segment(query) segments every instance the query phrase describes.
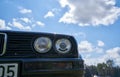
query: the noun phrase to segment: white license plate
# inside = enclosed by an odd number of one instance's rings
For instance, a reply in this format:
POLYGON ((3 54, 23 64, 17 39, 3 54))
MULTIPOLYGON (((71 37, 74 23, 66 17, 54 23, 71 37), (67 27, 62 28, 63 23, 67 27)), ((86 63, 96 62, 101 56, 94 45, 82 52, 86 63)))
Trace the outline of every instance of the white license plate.
POLYGON ((0 77, 18 77, 18 63, 0 63, 0 77))

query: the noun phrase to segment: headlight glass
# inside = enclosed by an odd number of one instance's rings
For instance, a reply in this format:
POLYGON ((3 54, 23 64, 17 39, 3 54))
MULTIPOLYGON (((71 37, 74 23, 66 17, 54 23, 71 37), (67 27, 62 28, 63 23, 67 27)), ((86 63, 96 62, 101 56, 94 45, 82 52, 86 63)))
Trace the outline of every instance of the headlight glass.
POLYGON ((36 39, 34 43, 34 47, 36 51, 40 53, 44 53, 48 52, 51 48, 52 46, 52 42, 49 38, 45 37, 40 37, 36 39))
POLYGON ((58 39, 55 44, 55 47, 58 52, 62 54, 68 53, 71 49, 71 42, 67 39, 58 39))

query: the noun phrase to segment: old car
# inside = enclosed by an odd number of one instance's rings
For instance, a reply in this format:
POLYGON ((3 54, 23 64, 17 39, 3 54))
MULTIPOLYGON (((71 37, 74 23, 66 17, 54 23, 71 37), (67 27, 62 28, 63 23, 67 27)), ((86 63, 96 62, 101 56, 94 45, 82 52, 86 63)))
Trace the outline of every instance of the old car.
POLYGON ((0 31, 0 77, 83 77, 84 71, 84 64, 83 59, 79 56, 77 48, 77 44, 73 36, 67 35, 57 34, 47 33, 33 32, 29 32, 11 31, 0 31))

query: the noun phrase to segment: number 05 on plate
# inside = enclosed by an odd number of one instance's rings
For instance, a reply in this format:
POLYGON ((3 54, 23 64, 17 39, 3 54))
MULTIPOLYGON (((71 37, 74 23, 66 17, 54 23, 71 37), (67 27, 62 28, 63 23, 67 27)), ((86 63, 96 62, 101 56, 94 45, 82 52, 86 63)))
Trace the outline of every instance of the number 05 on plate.
POLYGON ((18 63, 0 63, 0 77, 18 77, 18 63))

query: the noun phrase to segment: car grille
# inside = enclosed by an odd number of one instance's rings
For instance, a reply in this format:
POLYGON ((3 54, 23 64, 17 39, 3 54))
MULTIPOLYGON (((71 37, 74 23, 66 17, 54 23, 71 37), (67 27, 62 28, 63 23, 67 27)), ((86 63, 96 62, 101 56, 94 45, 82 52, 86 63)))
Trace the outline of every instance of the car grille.
POLYGON ((7 50, 5 51, 7 51, 5 55, 8 56, 14 56, 12 57, 16 56, 20 57, 18 56, 22 57, 20 56, 27 56, 25 57, 30 56, 36 55, 35 54, 35 52, 33 52, 32 45, 32 38, 35 36, 31 34, 27 34, 15 33, 8 33, 8 39, 7 46, 7 50))

